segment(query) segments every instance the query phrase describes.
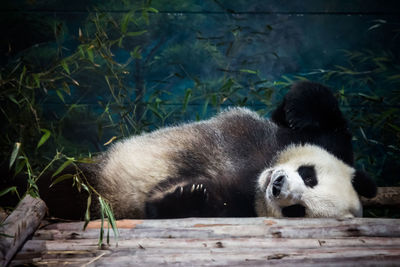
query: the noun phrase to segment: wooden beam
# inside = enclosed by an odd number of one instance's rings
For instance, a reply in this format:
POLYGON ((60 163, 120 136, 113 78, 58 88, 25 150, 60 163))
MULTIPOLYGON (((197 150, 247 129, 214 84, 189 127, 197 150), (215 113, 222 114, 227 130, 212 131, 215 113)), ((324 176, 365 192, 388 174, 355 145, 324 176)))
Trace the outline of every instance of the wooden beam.
POLYGON ((381 207, 385 206, 390 207, 400 207, 400 187, 378 187, 378 192, 376 197, 375 198, 369 199, 362 197, 361 200, 363 204, 363 206, 368 207, 381 207))
POLYGON ((396 266, 400 260, 400 219, 359 218, 349 219, 334 219, 322 218, 318 219, 300 218, 280 219, 260 217, 256 218, 194 218, 163 220, 128 220, 118 221, 120 235, 118 243, 111 237, 111 244, 98 247, 99 222, 91 222, 87 231, 82 231, 83 222, 61 223, 49 225, 37 231, 32 239, 28 241, 12 262, 13 265, 26 264, 53 266, 67 265, 76 266, 119 266, 123 265, 136 266, 194 266, 210 265, 251 266, 290 265, 308 266, 312 264, 324 266, 338 265, 349 266, 371 265, 396 266))
POLYGON ((6 266, 20 247, 24 244, 25 240, 37 229, 47 210, 45 203, 40 198, 34 198, 29 195, 26 195, 16 208, 6 219, 0 226, 0 266, 6 266))

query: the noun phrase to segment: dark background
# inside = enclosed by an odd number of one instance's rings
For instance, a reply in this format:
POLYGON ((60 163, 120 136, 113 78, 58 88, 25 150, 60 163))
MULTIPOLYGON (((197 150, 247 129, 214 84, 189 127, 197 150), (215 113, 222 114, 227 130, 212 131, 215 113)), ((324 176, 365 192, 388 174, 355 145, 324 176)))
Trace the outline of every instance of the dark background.
POLYGON ((1 127, 2 132, 0 141, 2 166, 11 167, 11 173, 29 172, 34 182, 47 164, 58 166, 67 159, 82 159, 106 149, 108 141, 177 123, 208 118, 226 106, 248 106, 266 117, 278 103, 293 81, 307 79, 326 84, 333 89, 353 131, 357 167, 366 170, 380 186, 399 185, 400 111, 400 6, 399 1, 320 1, 316 0, 266 1, 194 1, 179 0, 165 1, 126 1, 25 0, 2 2, 0 7, 1 127))

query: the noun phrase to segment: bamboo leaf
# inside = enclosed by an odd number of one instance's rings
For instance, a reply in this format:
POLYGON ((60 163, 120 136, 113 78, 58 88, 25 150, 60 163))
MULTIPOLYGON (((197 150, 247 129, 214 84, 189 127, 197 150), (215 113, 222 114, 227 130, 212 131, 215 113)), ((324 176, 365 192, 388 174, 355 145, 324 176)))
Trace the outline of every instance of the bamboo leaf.
POLYGON ((387 80, 399 80, 400 78, 400 74, 395 74, 397 75, 394 75, 387 77, 387 80))
POLYGON ((133 51, 130 52, 131 57, 135 59, 141 59, 142 57, 142 56, 140 52, 140 47, 139 45, 135 47, 133 51))
POLYGON ((25 76, 26 72, 26 66, 23 66, 23 70, 21 74, 20 73, 19 84, 19 88, 17 89, 20 89, 22 84, 22 81, 25 76))
POLYGON ((91 194, 89 194, 87 201, 87 206, 85 214, 84 221, 85 221, 83 229, 86 229, 87 226, 90 221, 90 214, 91 198, 91 194))
POLYGON ((21 172, 24 166, 26 166, 26 160, 22 157, 23 160, 19 161, 16 166, 15 170, 14 175, 16 175, 21 172))
POLYGON ((202 113, 202 117, 204 117, 206 115, 209 103, 209 98, 206 98, 205 102, 204 103, 202 113))
POLYGON ((131 37, 139 36, 147 32, 147 30, 142 30, 144 31, 133 32, 129 32, 124 35, 131 37))
POLYGON ((95 162, 92 158, 82 158, 75 161, 78 161, 76 162, 82 163, 91 164, 95 162))
POLYGON ((39 141, 37 145, 37 149, 38 148, 44 144, 49 138, 51 136, 51 132, 49 130, 45 129, 44 130, 43 128, 39 130, 42 131, 44 133, 39 141))
POLYGON ((133 18, 133 11, 131 11, 129 12, 122 17, 121 22, 121 30, 122 34, 125 34, 127 31, 129 23, 133 18))
POLYGON ((63 91, 69 95, 71 95, 71 92, 69 87, 67 83, 64 81, 63 84, 63 91))
POLYGON ((375 29, 381 26, 383 24, 376 24, 368 28, 368 32, 369 31, 373 29, 375 29))
POLYGON ((94 60, 94 55, 92 50, 93 49, 89 47, 86 51, 88 56, 88 58, 93 64, 94 60))
POLYGON ((56 93, 63 103, 65 103, 64 97, 63 96, 60 90, 56 90, 56 93))
POLYGON ((113 136, 113 137, 109 139, 105 144, 104 142, 104 146, 106 146, 110 144, 116 139, 118 138, 115 136, 113 136))
POLYGON ((8 98, 14 103, 19 106, 19 102, 17 101, 13 95, 8 95, 8 98))
POLYGON ((161 113, 159 113, 157 109, 150 105, 148 105, 148 107, 158 118, 163 119, 163 115, 162 117, 161 113))
POLYGON ((66 174, 62 175, 58 177, 53 181, 49 187, 51 187, 57 184, 62 181, 69 179, 71 179, 75 176, 72 174, 66 174))
POLYGON ((17 188, 14 186, 10 187, 9 187, 1 191, 0 192, 0 197, 1 197, 9 193, 15 193, 18 197, 20 200, 20 197, 18 193, 17 188))
POLYGON ((258 71, 256 71, 248 69, 240 69, 240 72, 252 74, 258 74, 258 71))
POLYGON ((62 60, 60 63, 64 70, 69 74, 70 74, 70 70, 68 66, 68 65, 65 60, 62 60))
POLYGON ((16 142, 14 145, 13 151, 12 151, 9 164, 9 165, 10 170, 13 165, 18 155, 20 150, 21 144, 20 142, 16 142))
POLYGON ((32 76, 35 82, 35 88, 39 88, 40 86, 40 81, 39 74, 32 74, 32 76))
POLYGON ((101 246, 103 242, 104 230, 104 206, 102 198, 99 196, 98 198, 100 205, 101 220, 100 233, 98 245, 101 246))
POLYGON ((69 165, 74 161, 71 159, 70 159, 66 161, 56 170, 57 171, 53 173, 52 177, 55 177, 56 176, 61 172, 69 165))
POLYGON ((160 12, 156 9, 151 7, 150 7, 146 8, 147 13, 148 12, 156 13, 160 12))
POLYGON ((400 127, 396 125, 389 123, 387 123, 389 126, 395 130, 400 133, 400 127))
POLYGON ((188 104, 190 100, 192 93, 192 89, 190 88, 188 88, 185 93, 183 104, 183 112, 185 112, 188 104))
POLYGON ((382 97, 376 96, 372 96, 361 93, 359 93, 357 94, 365 99, 376 102, 380 102, 382 101, 382 97))

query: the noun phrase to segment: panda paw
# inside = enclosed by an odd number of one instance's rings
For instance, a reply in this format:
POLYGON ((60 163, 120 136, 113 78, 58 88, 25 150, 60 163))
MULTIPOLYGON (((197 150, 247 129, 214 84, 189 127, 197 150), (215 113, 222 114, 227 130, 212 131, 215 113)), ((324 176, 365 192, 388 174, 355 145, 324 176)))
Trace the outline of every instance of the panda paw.
POLYGON ((203 184, 190 184, 183 186, 179 186, 175 189, 174 193, 177 198, 181 200, 186 200, 192 202, 192 204, 200 204, 207 200, 208 198, 208 192, 206 188, 203 184))
POLYGON ((188 184, 183 186, 177 186, 172 192, 166 193, 160 198, 150 200, 146 202, 146 218, 158 219, 165 218, 172 218, 195 217, 202 216, 207 208, 209 193, 204 184, 188 184))

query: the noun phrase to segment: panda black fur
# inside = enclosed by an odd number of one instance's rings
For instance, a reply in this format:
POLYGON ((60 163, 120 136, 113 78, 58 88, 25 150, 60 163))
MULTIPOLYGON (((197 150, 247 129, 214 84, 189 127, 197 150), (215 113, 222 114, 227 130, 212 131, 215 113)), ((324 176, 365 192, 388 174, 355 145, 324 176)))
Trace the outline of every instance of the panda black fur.
MULTIPOLYGON (((353 168, 353 156, 350 133, 336 101, 329 89, 319 84, 308 82, 302 82, 294 85, 286 95, 281 105, 273 113, 270 121, 245 108, 231 108, 208 120, 169 127, 117 142, 106 152, 95 159, 96 163, 79 165, 80 170, 89 184, 111 204, 116 218, 172 218, 187 217, 276 216, 339 217, 363 215, 358 194, 368 197, 374 197, 377 188, 365 174, 353 168)), ((83 218, 86 203, 85 196, 72 191, 71 185, 64 181, 51 190, 43 180, 40 193, 54 216, 68 218, 83 218)), ((92 203, 92 217, 99 217, 98 203, 92 203)))

